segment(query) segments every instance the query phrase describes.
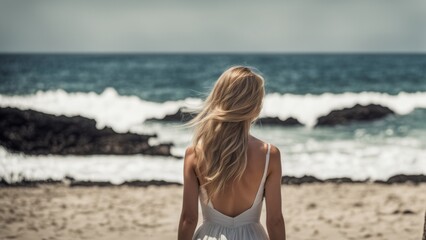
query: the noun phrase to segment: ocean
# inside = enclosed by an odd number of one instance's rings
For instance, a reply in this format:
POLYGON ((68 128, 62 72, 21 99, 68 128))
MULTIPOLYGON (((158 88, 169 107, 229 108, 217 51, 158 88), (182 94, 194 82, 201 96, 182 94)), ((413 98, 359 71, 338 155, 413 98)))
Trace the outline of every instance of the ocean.
MULTIPOLYGON (((173 142, 172 153, 182 157, 191 139, 191 129, 181 129, 179 123, 144 121, 149 118, 161 118, 174 113, 181 107, 195 108, 200 105, 219 76, 227 68, 233 65, 246 65, 256 68, 265 78, 266 95, 261 117, 278 117, 283 120, 289 117, 297 118, 304 126, 291 127, 260 125, 253 126, 251 131, 254 136, 277 146, 281 152, 283 174, 293 176, 313 175, 319 178, 346 177, 359 180, 368 178, 382 180, 396 174, 426 174, 426 54, 180 54, 0 54, 0 105, 35 110, 51 114, 73 116, 78 115, 95 119, 98 127, 111 126, 116 132, 156 133, 158 137, 150 140, 151 144, 173 142), (372 103, 388 107, 396 113, 379 120, 327 127, 314 127, 317 118, 327 114, 331 111, 353 106, 358 103, 364 105, 372 103)), ((121 182, 132 180, 161 180, 183 182, 183 160, 169 157, 139 155, 127 156, 107 156, 103 155, 85 156, 33 156, 9 152, 0 145, 0 177, 10 182, 18 181, 23 178, 38 180, 51 178, 58 179, 68 176, 81 180, 121 182)))

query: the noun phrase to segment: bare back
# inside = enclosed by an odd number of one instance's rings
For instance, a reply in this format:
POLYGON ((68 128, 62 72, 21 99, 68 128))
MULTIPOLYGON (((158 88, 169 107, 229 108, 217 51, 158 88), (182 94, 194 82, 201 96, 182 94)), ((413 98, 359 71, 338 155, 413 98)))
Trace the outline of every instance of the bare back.
MULTIPOLYGON (((231 217, 235 217, 252 207, 264 173, 267 153, 267 144, 252 136, 250 136, 248 141, 247 166, 240 181, 226 184, 225 191, 220 193, 211 200, 211 202, 215 209, 225 215, 231 217)), ((205 182, 201 182, 200 173, 197 172, 197 177, 201 184, 205 182)), ((210 191, 207 187, 205 191, 210 191)))

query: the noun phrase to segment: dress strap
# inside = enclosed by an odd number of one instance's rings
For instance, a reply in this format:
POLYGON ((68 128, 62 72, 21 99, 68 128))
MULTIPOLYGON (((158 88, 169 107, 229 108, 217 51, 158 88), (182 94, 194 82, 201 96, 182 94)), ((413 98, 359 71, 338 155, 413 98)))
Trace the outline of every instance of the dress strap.
POLYGON ((258 191, 256 195, 255 203, 261 200, 262 199, 263 191, 260 190, 265 188, 264 187, 264 186, 266 179, 269 164, 270 154, 270 150, 271 146, 268 142, 268 147, 266 157, 265 165, 263 174, 260 185, 258 191))
POLYGON ((271 146, 269 142, 268 145, 268 146, 266 158, 265 167, 263 175, 262 182, 264 182, 266 178, 268 168, 269 164, 270 154, 270 150, 271 146))

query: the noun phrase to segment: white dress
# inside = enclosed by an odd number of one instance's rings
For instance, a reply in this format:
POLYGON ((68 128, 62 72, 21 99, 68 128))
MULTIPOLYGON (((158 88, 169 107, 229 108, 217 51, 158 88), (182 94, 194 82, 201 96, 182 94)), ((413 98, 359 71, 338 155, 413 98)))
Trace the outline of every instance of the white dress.
POLYGON ((203 187, 200 188, 200 201, 203 217, 203 222, 195 232, 192 240, 261 240, 265 240, 269 239, 267 234, 260 222, 260 217, 262 208, 263 200, 264 184, 269 163, 270 145, 268 142, 268 147, 264 171, 262 179, 253 204, 250 208, 235 217, 231 217, 224 214, 215 209, 210 200, 206 205, 207 193, 203 187))

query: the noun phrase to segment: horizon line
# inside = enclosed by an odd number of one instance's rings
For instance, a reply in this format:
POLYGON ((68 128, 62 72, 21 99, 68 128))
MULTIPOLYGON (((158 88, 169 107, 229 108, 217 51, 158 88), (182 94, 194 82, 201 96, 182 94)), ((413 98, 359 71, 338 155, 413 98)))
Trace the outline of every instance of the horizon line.
POLYGON ((285 55, 283 54, 293 55, 350 55, 348 54, 355 55, 380 55, 378 54, 387 55, 398 54, 402 55, 407 54, 417 54, 419 55, 426 54, 426 51, 57 51, 53 52, 49 51, 0 51, 0 55, 6 55, 10 54, 17 55, 84 55, 175 55, 179 54, 196 55, 252 55, 256 54, 269 55, 285 55))

